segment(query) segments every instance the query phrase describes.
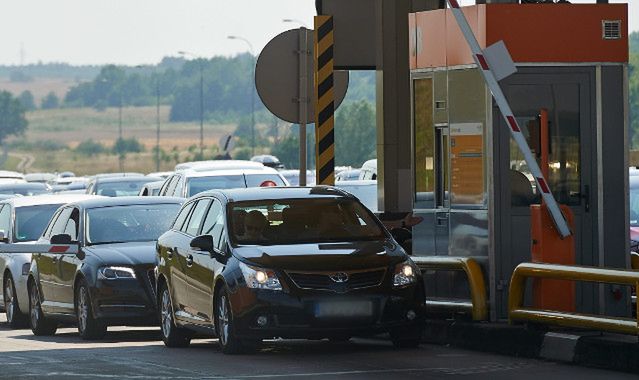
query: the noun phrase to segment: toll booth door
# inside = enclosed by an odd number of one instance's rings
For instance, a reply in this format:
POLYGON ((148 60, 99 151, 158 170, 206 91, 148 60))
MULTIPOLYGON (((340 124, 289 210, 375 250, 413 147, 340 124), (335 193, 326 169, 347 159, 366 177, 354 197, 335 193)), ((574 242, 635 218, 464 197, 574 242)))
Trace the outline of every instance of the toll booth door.
MULTIPOLYGON (((593 190, 597 186, 593 183, 592 168, 596 166, 594 150, 592 146, 594 127, 591 122, 592 115, 591 82, 592 74, 587 71, 577 73, 560 68, 524 69, 501 83, 502 87, 533 151, 539 151, 539 113, 542 108, 548 109, 549 118, 549 184, 557 202, 570 206, 575 216, 575 239, 576 265, 591 265, 595 263, 594 248, 596 244, 593 232, 593 190)), ((494 108, 493 116, 496 140, 495 157, 499 157, 495 181, 495 200, 499 221, 495 224, 496 262, 496 296, 500 298, 498 315, 503 318, 506 314, 509 280, 513 270, 520 262, 531 262, 530 204, 540 203, 540 195, 530 171, 509 132, 498 110, 494 108)), ((577 285, 576 303, 578 311, 593 312, 595 299, 593 285, 577 285)))

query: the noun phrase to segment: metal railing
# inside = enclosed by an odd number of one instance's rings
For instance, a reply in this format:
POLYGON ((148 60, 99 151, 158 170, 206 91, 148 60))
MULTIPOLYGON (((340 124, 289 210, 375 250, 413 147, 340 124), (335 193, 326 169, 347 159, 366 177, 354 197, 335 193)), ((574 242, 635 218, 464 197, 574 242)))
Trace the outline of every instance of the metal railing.
POLYGON ((639 284, 639 271, 608 269, 596 267, 570 266, 552 264, 532 263, 522 263, 514 270, 511 280, 509 295, 509 318, 511 322, 518 321, 526 321, 568 327, 600 330, 635 335, 639 335, 639 320, 631 318, 613 317, 529 308, 524 306, 524 295, 527 278, 540 278, 562 280, 617 284, 635 286, 639 284))
POLYGON ((463 271, 467 275, 470 291, 470 302, 462 300, 426 299, 426 308, 431 310, 451 312, 460 312, 471 315, 473 320, 478 321, 486 320, 488 313, 486 290, 485 283, 481 267, 476 260, 466 257, 436 256, 430 256, 428 257, 412 257, 413 261, 417 264, 422 271, 427 270, 463 271))

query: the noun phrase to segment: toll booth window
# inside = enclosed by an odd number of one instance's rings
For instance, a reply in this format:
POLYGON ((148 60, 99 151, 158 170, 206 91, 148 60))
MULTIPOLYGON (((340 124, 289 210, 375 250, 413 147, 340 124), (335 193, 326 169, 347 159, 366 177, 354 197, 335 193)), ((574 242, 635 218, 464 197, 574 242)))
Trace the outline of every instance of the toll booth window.
MULTIPOLYGON (((515 140, 511 136, 510 141, 510 152, 509 173, 511 193, 511 206, 522 206, 526 207, 540 202, 539 195, 535 180, 515 140)), ((535 156, 539 156, 539 120, 536 115, 531 117, 518 117, 517 121, 524 136, 535 156)))
POLYGON ((433 123, 433 85, 432 78, 414 79, 414 133, 415 155, 414 159, 415 163, 415 208, 419 208, 430 209, 435 207, 435 165, 434 161, 435 145, 435 131, 433 123))

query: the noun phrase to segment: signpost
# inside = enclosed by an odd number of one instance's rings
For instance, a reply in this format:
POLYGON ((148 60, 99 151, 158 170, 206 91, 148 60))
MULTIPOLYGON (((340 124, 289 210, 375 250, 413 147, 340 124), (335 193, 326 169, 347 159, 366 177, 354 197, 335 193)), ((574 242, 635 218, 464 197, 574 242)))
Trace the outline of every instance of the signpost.
MULTIPOLYGON (((300 124, 300 185, 304 186, 306 182, 306 124, 315 118, 314 86, 313 31, 303 27, 286 31, 273 38, 265 47, 260 54, 257 61, 255 79, 257 91, 264 105, 276 116, 286 121, 300 124)), ((339 106, 345 97, 348 84, 348 71, 336 71, 334 77, 335 109, 339 106)))

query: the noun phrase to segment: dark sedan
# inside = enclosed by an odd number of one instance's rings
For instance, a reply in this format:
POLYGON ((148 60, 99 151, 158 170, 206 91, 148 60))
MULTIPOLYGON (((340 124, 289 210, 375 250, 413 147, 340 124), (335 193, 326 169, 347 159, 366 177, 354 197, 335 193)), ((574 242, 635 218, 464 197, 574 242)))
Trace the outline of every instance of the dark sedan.
POLYGON ((168 197, 124 197, 81 201, 65 205, 55 213, 38 244, 79 244, 78 254, 51 253, 33 254, 27 285, 30 306, 29 310, 31 329, 35 335, 54 335, 59 323, 65 322, 77 323, 80 336, 84 339, 101 339, 109 325, 152 325, 157 323, 154 270, 157 263, 155 248, 157 238, 170 227, 180 207, 182 200, 168 197))
POLYGON ((191 198, 182 208, 171 229, 158 239, 158 291, 160 315, 163 339, 167 347, 186 346, 195 332, 218 336, 223 353, 235 353, 258 346, 261 340, 275 337, 346 340, 351 337, 389 331, 394 344, 401 347, 415 347, 419 342, 423 320, 424 291, 420 271, 374 215, 353 196, 336 188, 320 186, 312 188, 265 188, 210 191, 191 198))

